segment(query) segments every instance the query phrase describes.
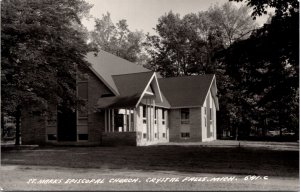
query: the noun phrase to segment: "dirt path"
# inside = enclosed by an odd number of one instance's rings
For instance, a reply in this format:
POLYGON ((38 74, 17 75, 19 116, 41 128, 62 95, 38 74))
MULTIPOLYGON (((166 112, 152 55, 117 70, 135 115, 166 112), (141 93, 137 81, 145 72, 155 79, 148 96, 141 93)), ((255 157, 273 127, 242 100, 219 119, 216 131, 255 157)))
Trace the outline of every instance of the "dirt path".
POLYGON ((150 171, 132 170, 88 169, 48 167, 16 166, 1 166, 1 186, 4 190, 34 190, 38 191, 49 190, 154 190, 158 190, 201 191, 222 191, 227 190, 234 191, 254 191, 258 190, 277 191, 298 191, 298 178, 269 177, 266 179, 251 180, 247 175, 221 174, 197 173, 190 173, 171 171, 150 171), (49 179, 55 179, 60 181, 60 183, 54 183, 49 179), (89 181, 90 183, 79 183, 81 178, 83 182, 89 181), (223 181, 219 180, 223 177, 223 181))

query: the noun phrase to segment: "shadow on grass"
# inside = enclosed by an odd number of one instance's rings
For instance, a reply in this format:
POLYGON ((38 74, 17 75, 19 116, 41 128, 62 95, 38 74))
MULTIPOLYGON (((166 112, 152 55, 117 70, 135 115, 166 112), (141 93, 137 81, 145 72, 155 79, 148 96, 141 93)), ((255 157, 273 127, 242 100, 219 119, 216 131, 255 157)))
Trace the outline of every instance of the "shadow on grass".
POLYGON ((208 146, 159 146, 137 147, 52 147, 41 147, 30 149, 14 150, 2 151, 2 165, 8 164, 19 165, 48 166, 56 166, 68 168, 92 168, 145 170, 152 171, 150 170, 207 173, 219 173, 232 174, 255 175, 277 176, 288 177, 299 177, 299 151, 288 151, 272 150, 257 148, 233 147, 224 148, 208 146))

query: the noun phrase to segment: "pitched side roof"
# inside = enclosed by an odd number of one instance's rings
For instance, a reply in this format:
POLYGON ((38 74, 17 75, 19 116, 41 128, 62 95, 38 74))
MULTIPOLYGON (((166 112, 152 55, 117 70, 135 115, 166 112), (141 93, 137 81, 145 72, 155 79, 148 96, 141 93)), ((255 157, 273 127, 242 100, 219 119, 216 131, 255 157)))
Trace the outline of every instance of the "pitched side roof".
POLYGON ((109 97, 99 98, 97 102, 97 107, 101 109, 108 108, 134 108, 135 104, 136 104, 140 97, 136 95, 132 95, 134 96, 127 97, 123 97, 119 96, 109 97))
POLYGON ((164 95, 167 99, 169 102, 171 106, 171 108, 190 107, 202 106, 204 102, 214 77, 214 75, 200 75, 196 76, 189 76, 179 77, 165 78, 161 78, 157 79, 159 80, 160 87, 164 95))
POLYGON ((121 96, 131 96, 136 94, 140 94, 141 95, 154 73, 155 72, 149 71, 151 72, 132 73, 131 74, 115 75, 112 76, 116 86, 118 89, 121 96))
POLYGON ((172 106, 170 104, 166 98, 163 93, 161 93, 162 95, 163 102, 159 103, 156 103, 156 106, 165 108, 169 108, 172 106))
POLYGON ((86 59, 90 64, 91 62, 91 69, 111 90, 113 92, 117 95, 119 95, 119 91, 112 77, 113 75, 117 75, 133 73, 147 72, 151 71, 145 68, 140 65, 135 64, 126 60, 109 53, 101 50, 96 56, 93 52, 91 52, 86 55, 86 59))
POLYGON ((119 93, 119 95, 115 97, 105 98, 100 98, 98 101, 98 107, 100 108, 113 107, 117 108, 118 107, 134 107, 135 105, 138 101, 147 85, 154 73, 154 72, 151 71, 149 72, 133 73, 129 74, 117 75, 113 75, 112 78, 119 93))

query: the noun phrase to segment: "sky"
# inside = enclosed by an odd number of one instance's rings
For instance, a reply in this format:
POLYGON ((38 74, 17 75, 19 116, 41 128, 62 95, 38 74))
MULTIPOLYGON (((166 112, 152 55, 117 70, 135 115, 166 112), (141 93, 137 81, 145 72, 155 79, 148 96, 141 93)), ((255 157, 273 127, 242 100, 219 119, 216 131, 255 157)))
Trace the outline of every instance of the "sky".
MULTIPOLYGON (((189 13, 196 13, 200 11, 204 11, 208 9, 211 5, 217 4, 221 5, 229 0, 84 0, 94 6, 90 9, 90 14, 95 18, 102 18, 102 15, 109 12, 113 23, 115 23, 122 19, 126 19, 129 29, 133 31, 137 30, 141 30, 145 33, 149 32, 151 34, 155 33, 154 29, 158 21, 158 18, 167 13, 171 10, 175 13, 178 13, 182 16, 189 13)), ((83 20, 83 24, 87 27, 88 30, 92 30, 94 27, 94 19, 90 18, 89 20, 83 20)), ((257 18, 258 25, 262 25, 266 21, 267 17, 257 18)), ((239 6, 242 3, 234 3, 239 6)))

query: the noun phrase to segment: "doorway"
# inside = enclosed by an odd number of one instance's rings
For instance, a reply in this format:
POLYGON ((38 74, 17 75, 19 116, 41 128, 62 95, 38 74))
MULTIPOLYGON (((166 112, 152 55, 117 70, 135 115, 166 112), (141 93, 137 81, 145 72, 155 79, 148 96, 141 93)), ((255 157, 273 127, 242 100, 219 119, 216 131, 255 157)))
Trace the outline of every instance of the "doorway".
POLYGON ((76 111, 73 111, 64 107, 60 107, 60 109, 57 114, 57 133, 58 137, 57 140, 60 141, 77 141, 77 137, 76 118, 76 111))

